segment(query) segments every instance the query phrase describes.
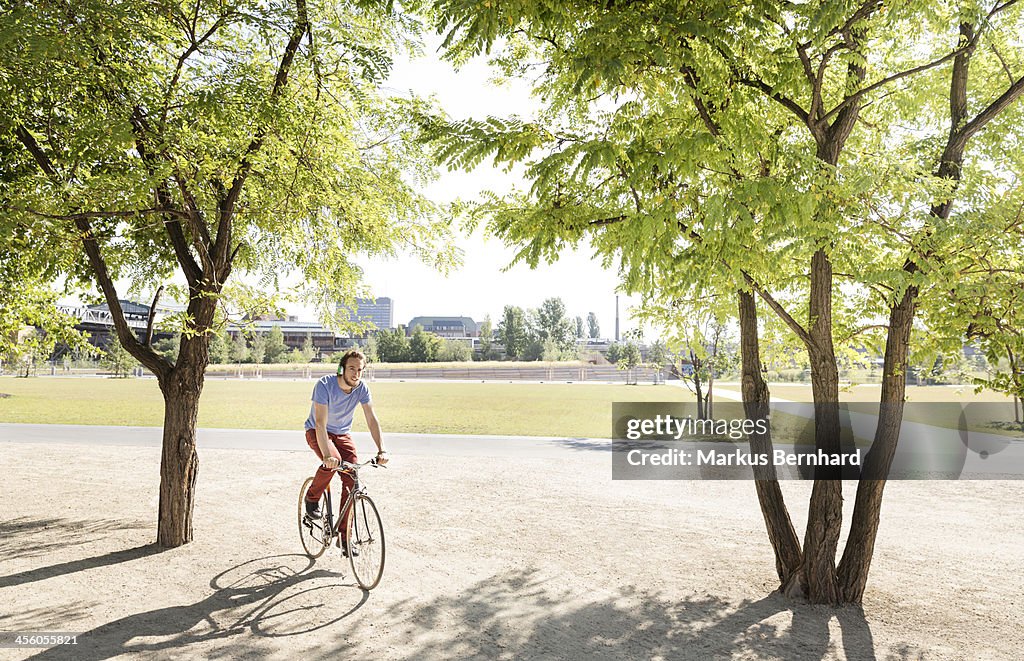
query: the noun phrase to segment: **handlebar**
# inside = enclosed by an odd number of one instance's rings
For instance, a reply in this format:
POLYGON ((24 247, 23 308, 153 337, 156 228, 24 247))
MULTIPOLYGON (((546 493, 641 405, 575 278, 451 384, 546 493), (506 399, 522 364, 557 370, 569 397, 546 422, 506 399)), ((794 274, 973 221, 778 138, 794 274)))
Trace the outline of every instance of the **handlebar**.
POLYGON ((376 457, 361 463, 355 464, 343 461, 336 467, 328 470, 331 470, 341 472, 349 472, 356 471, 363 467, 369 465, 375 468, 386 468, 387 466, 382 464, 378 464, 376 457))

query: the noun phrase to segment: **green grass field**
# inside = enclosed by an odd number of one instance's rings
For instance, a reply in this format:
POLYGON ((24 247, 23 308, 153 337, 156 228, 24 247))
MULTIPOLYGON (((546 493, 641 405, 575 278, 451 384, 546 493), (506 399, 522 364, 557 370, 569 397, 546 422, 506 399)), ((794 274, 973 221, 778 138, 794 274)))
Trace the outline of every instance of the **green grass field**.
MULTIPOLYGON (((611 425, 611 403, 617 401, 693 401, 687 390, 671 386, 590 384, 382 382, 370 383, 378 415, 385 430, 393 432, 580 437, 608 437, 611 425)), ((162 426, 163 400, 154 379, 64 378, 0 378, 0 406, 0 422, 148 426, 162 426)), ((267 380, 207 379, 198 418, 200 427, 221 428, 299 430, 308 414, 312 380, 267 380)), ((907 394, 910 402, 1005 402, 1009 399, 993 392, 974 393, 972 388, 910 387, 907 394)), ((810 401, 810 386, 772 386, 772 396, 797 401, 810 401)), ((841 400, 853 403, 877 401, 878 386, 860 386, 841 394, 841 400)), ((916 421, 955 427, 956 422, 922 419, 916 421)), ((362 416, 356 414, 355 430, 366 430, 362 416)), ((924 413, 910 407, 906 416, 912 420, 924 413)), ((1019 431, 1003 432, 983 425, 979 430, 1018 435, 1019 431)))
MULTIPOLYGON (((961 408, 955 404, 999 405, 968 407, 967 430, 1023 438, 1024 432, 1020 425, 1013 424, 1012 397, 986 389, 975 394, 973 385, 957 386, 908 386, 906 390, 906 401, 909 406, 904 407, 904 420, 955 429, 961 424, 959 417, 961 408)), ((849 404, 849 411, 877 415, 880 392, 880 384, 863 384, 840 391, 840 401, 849 404)), ((770 387, 772 399, 783 399, 796 402, 813 402, 811 386, 803 384, 775 384, 770 387)), ((739 393, 739 387, 730 385, 722 388, 739 393)))
MULTIPOLYGON (((376 411, 385 432, 516 435, 572 437, 609 437, 611 425, 611 403, 617 401, 688 401, 690 393, 677 387, 644 385, 391 382, 369 383, 376 411)), ((0 422, 140 426, 162 426, 163 401, 155 379, 68 378, 29 378, 0 377, 0 392, 11 396, 0 398, 0 422)), ((220 428, 300 430, 308 414, 313 380, 270 380, 262 381, 207 379, 199 412, 199 427, 220 428)), ((361 414, 356 415, 355 431, 366 430, 361 414)))
MULTIPOLYGON (((989 390, 984 390, 978 393, 974 393, 974 386, 968 385, 956 386, 908 386, 906 390, 908 402, 1011 402, 1011 397, 989 390)), ((841 402, 860 403, 877 403, 880 395, 880 384, 863 384, 840 389, 839 397, 841 402)), ((800 402, 811 402, 813 398, 810 384, 772 384, 770 388, 772 399, 778 398, 800 402)), ((735 392, 741 392, 738 385, 731 384, 723 386, 715 386, 735 392)))

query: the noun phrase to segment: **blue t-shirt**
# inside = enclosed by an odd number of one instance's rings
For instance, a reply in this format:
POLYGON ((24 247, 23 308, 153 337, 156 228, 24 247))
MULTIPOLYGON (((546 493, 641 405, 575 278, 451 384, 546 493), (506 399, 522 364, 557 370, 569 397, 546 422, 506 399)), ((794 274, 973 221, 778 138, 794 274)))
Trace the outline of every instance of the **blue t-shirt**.
MULTIPOLYGON (((367 404, 371 402, 370 390, 362 380, 348 395, 341 389, 336 375, 327 375, 318 380, 314 388, 312 396, 312 402, 326 405, 328 410, 327 425, 327 432, 333 434, 346 434, 350 432, 355 410, 359 404, 367 404)), ((310 413, 305 423, 305 430, 314 429, 316 425, 314 406, 311 402, 310 413)))

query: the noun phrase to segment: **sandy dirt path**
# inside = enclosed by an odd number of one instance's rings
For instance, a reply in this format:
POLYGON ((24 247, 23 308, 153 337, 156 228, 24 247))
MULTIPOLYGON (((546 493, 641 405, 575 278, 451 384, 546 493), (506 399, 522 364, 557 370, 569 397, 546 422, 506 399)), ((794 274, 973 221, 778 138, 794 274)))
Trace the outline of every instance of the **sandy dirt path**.
MULTIPOLYGON (((747 482, 613 482, 606 450, 568 449, 563 458, 395 456, 391 469, 366 474, 388 532, 388 560, 381 586, 367 594, 354 586, 346 561, 333 549, 314 563, 301 553, 296 520, 298 488, 316 461, 308 451, 201 449, 193 544, 159 552, 154 541, 159 454, 156 448, 0 442, 0 559, 0 630, 79 631, 78 646, 44 650, 0 649, 0 658, 299 658, 310 652, 351 658, 608 659, 1020 659, 1024 653, 1024 566, 1023 482, 895 482, 888 485, 881 530, 863 611, 800 605, 771 594, 775 571, 752 485, 747 482)), ((783 483, 798 530, 802 530, 810 484, 783 483)), ((847 517, 855 492, 846 490, 847 517)))

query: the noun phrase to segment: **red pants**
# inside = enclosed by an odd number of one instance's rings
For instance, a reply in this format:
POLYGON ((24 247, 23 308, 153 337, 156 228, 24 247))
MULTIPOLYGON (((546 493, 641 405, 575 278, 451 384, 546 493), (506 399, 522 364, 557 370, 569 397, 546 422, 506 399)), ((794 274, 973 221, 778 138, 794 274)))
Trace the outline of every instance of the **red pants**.
MULTIPOLYGON (((358 462, 355 446, 349 434, 341 435, 328 433, 330 454, 342 461, 353 463, 358 462)), ((330 482, 335 471, 326 469, 322 465, 316 473, 312 484, 307 491, 307 500, 317 503, 330 482)), ((310 429, 305 431, 305 437, 308 444, 322 461, 323 457, 316 436, 316 429, 310 429)), ((339 506, 344 504, 344 499, 353 487, 354 481, 348 473, 341 473, 343 488, 339 501, 339 506)))

